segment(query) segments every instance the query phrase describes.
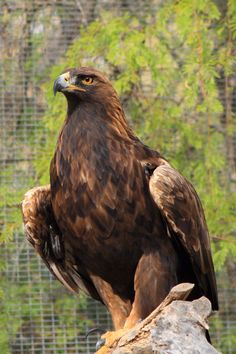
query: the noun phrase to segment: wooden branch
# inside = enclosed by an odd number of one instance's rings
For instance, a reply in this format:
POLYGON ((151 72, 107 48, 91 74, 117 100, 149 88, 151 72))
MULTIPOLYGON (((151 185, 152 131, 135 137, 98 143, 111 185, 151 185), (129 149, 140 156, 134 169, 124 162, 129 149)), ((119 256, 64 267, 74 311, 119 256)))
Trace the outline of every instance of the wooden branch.
POLYGON ((126 331, 122 336, 117 338, 113 343, 106 342, 105 346, 100 349, 97 353, 116 354, 151 354, 155 353, 162 354, 186 354, 190 353, 203 354, 219 354, 206 339, 206 330, 209 330, 207 319, 211 313, 211 303, 207 298, 203 297, 194 301, 184 301, 195 285, 188 283, 184 283, 178 285, 173 288, 164 300, 148 317, 131 329, 126 331))
POLYGON ((167 306, 172 302, 176 300, 185 300, 191 292, 194 287, 194 284, 188 283, 181 283, 172 288, 170 292, 164 300, 148 317, 142 321, 142 324, 141 328, 142 328, 150 322, 167 306))

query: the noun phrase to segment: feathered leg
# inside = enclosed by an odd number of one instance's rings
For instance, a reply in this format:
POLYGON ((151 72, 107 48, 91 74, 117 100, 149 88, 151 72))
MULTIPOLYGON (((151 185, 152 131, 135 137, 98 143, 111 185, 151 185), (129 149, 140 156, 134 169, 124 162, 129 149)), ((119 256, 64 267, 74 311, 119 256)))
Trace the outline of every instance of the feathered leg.
POLYGON ((162 302, 173 286, 177 284, 176 266, 174 263, 175 257, 175 253, 171 254, 166 254, 162 252, 149 253, 147 252, 141 257, 136 270, 134 282, 135 297, 130 314, 125 323, 124 328, 130 329, 139 321, 145 318, 162 302), (172 258, 172 263, 167 259, 170 257, 172 258))

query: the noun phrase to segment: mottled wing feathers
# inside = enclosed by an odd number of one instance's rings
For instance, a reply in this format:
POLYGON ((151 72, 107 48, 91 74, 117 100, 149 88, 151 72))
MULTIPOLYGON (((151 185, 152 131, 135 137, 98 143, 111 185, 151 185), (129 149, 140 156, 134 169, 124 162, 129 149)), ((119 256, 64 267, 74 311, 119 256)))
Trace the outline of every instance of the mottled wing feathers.
POLYGON ((75 293, 79 293, 80 288, 89 295, 100 300, 99 296, 89 279, 86 279, 79 274, 78 270, 73 261, 68 255, 65 258, 65 253, 62 236, 54 218, 51 203, 51 196, 50 185, 42 187, 37 187, 30 190, 25 194, 22 204, 22 209, 25 235, 28 240, 33 246, 44 262, 52 274, 69 290, 75 293))
POLYGON ((204 294, 212 301, 213 309, 218 309, 218 302, 215 276, 210 247, 210 242, 206 223, 203 210, 199 199, 196 192, 191 184, 172 167, 167 163, 156 168, 151 176, 149 185, 151 194, 162 214, 168 226, 170 237, 182 246, 185 252, 189 258, 199 286, 204 294))

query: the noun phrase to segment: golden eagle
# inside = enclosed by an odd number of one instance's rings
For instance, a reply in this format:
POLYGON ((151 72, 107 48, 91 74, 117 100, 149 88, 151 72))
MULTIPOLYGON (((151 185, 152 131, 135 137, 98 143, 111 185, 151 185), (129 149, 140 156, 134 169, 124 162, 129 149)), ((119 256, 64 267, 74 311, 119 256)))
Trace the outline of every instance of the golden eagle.
POLYGON ((204 295, 210 299, 214 310, 218 309, 217 290, 208 232, 201 203, 192 185, 165 160, 160 154, 142 143, 134 134, 128 124, 118 96, 108 79, 100 72, 92 68, 82 67, 78 69, 71 69, 58 77, 54 84, 54 92, 61 92, 65 95, 68 105, 67 115, 59 136, 50 169, 50 185, 32 189, 26 193, 22 206, 26 237, 58 280, 74 293, 79 293, 80 289, 93 298, 103 303, 111 314, 115 329, 130 328, 139 320, 144 318, 159 305, 172 287, 180 282, 190 282, 195 284, 195 289, 190 297, 195 298, 204 295))

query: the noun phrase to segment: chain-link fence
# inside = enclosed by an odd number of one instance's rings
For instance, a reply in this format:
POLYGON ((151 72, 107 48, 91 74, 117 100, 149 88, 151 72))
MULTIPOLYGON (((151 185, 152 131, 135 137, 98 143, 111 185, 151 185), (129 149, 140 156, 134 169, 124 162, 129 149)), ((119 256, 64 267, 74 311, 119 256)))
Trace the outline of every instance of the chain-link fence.
MULTIPOLYGON (((15 230, 16 220, 21 225, 21 216, 17 207, 24 191, 36 185, 33 162, 40 152, 38 132, 41 128, 41 119, 45 106, 41 85, 48 72, 48 68, 62 56, 75 37, 79 35, 81 25, 86 25, 98 16, 102 10, 116 9, 118 13, 129 12, 137 14, 150 13, 159 6, 162 0, 150 1, 140 0, 136 1, 78 0, 11 0, 1 1, 0 9, 0 26, 1 30, 0 41, 0 140, 1 196, 0 227, 5 232, 5 238, 14 231, 14 239, 1 250, 0 266, 3 274, 1 285, 8 288, 8 296, 3 299, 3 312, 0 319, 4 328, 0 336, 0 353, 8 353, 7 342, 11 353, 93 353, 98 335, 94 335, 84 338, 89 329, 98 326, 106 330, 112 327, 110 319, 104 307, 96 302, 84 297, 76 298, 65 290, 59 282, 53 279, 44 265, 24 239, 21 227, 15 230)), ((236 330, 236 301, 234 300, 236 293, 227 275, 220 275, 219 280, 219 287, 221 311, 219 317, 222 327, 217 327, 219 332, 211 333, 216 347, 220 337, 224 339, 224 346, 228 353, 236 353, 236 347, 228 342, 229 334, 236 330)))

